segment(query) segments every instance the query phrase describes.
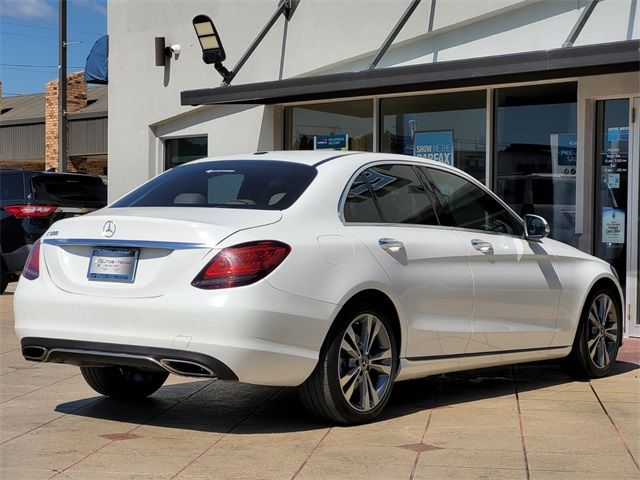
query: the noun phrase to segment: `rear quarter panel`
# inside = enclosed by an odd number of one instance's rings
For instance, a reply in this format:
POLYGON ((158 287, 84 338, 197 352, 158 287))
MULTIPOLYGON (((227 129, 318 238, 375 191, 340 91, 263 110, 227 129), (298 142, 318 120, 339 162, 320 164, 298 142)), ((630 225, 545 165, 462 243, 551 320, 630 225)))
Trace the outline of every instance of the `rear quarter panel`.
POLYGON ((352 175, 362 162, 356 158, 346 157, 318 166, 319 174, 302 196, 293 206, 283 212, 283 219, 276 224, 253 228, 235 233, 216 246, 221 248, 255 240, 276 240, 292 245, 292 251, 282 264, 265 279, 275 288, 290 293, 329 303, 334 305, 333 313, 327 325, 327 330, 346 302, 359 292, 370 289, 380 290, 394 303, 399 318, 402 334, 401 355, 404 355, 406 342, 404 314, 399 300, 385 273, 364 244, 350 234, 339 218, 339 205, 340 197, 352 175))

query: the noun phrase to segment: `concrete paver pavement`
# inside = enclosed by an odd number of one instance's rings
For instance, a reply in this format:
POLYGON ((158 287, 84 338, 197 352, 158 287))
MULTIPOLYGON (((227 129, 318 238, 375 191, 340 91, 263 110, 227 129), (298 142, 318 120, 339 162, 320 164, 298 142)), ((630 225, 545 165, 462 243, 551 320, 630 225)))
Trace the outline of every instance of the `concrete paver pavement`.
POLYGON ((162 389, 141 403, 125 403, 99 396, 86 385, 75 366, 27 363, 22 358, 13 329, 12 294, 0 296, 0 478, 5 479, 312 479, 570 479, 640 479, 640 340, 628 339, 612 377, 587 382, 573 381, 554 363, 530 364, 457 373, 397 384, 390 402, 380 421, 358 427, 333 427, 314 420, 305 412, 293 389, 252 386, 212 380, 184 379, 172 375, 162 389))

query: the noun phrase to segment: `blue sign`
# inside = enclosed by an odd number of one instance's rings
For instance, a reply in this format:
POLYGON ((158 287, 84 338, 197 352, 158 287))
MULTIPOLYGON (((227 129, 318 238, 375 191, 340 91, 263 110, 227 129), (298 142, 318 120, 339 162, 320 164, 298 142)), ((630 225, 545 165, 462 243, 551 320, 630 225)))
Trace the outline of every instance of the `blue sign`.
POLYGON ((449 130, 447 131, 416 132, 414 142, 414 156, 433 160, 453 166, 454 153, 453 136, 453 131, 449 130))
POLYGON ((314 150, 330 149, 331 150, 348 150, 348 135, 347 134, 343 135, 314 135, 314 150))
POLYGON ((574 133, 568 133, 566 134, 558 134, 558 166, 577 166, 577 135, 574 133))

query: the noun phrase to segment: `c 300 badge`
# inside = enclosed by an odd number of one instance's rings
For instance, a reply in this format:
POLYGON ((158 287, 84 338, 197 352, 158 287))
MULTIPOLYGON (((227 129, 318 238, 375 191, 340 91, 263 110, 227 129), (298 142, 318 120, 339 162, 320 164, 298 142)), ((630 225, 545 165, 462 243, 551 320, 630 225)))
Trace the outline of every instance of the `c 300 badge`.
POLYGON ((103 235, 108 238, 112 237, 115 234, 116 230, 116 226, 114 222, 112 221, 107 221, 104 225, 102 231, 103 235))

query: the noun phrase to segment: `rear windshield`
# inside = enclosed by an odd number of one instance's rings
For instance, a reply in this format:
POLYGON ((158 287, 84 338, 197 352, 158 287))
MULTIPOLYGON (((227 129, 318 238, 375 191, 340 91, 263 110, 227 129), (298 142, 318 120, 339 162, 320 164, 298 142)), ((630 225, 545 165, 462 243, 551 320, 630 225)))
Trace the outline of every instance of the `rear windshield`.
POLYGON ((180 165, 153 179, 114 203, 112 207, 167 207, 172 206, 209 207, 269 210, 282 210, 291 206, 311 183, 317 172, 315 168, 310 166, 280 161, 232 160, 222 161, 202 162, 180 165))
POLYGON ((106 205, 107 201, 107 188, 102 179, 98 177, 77 175, 44 174, 32 176, 31 181, 33 200, 38 203, 45 203, 62 206, 81 207, 100 208, 106 205))

